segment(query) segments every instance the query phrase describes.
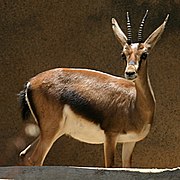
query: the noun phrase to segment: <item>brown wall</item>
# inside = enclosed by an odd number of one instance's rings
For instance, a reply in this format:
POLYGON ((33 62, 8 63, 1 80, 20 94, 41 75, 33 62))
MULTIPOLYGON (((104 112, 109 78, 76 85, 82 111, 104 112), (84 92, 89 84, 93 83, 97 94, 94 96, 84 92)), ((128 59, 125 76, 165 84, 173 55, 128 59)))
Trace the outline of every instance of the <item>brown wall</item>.
MULTIPOLYGON (((133 156, 133 166, 138 167, 174 167, 180 165, 180 88, 179 80, 180 78, 179 51, 179 47, 180 37, 178 33, 180 29, 179 24, 180 14, 178 10, 179 1, 173 0, 156 0, 152 1, 134 0, 79 0, 39 1, 35 0, 29 1, 6 1, 0 0, 0 80, 1 84, 0 93, 0 165, 15 165, 20 150, 32 139, 25 136, 16 95, 22 88, 25 81, 39 72, 56 67, 83 67, 97 69, 117 75, 122 75, 124 66, 120 59, 120 54, 121 48, 114 37, 111 28, 110 17, 116 17, 122 29, 126 32, 126 21, 125 17, 127 9, 130 13, 132 22, 134 40, 136 40, 136 35, 140 21, 146 9, 149 9, 149 16, 146 22, 144 32, 144 37, 146 37, 157 27, 162 23, 167 13, 170 13, 170 18, 163 36, 160 41, 156 46, 149 57, 149 70, 150 76, 157 101, 157 110, 153 127, 149 135, 144 141, 137 143, 133 156)), ((61 137, 54 145, 45 161, 45 165, 66 165, 89 166, 103 166, 103 145, 90 145, 78 142, 68 137, 61 137)), ((117 165, 121 166, 121 145, 119 144, 116 158, 117 165)))

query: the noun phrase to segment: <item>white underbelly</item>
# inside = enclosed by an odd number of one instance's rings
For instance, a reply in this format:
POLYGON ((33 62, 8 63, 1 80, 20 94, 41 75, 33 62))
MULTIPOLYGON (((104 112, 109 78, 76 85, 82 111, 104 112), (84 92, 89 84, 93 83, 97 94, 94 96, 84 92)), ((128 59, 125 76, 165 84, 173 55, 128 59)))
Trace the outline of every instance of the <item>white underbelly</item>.
MULTIPOLYGON (((68 105, 65 105, 63 110, 64 128, 64 134, 68 135, 80 141, 92 144, 100 144, 105 142, 105 136, 104 132, 100 127, 100 126, 94 123, 82 118, 82 117, 74 113, 68 105)), ((119 134, 117 140, 119 143, 128 142, 134 142, 139 141, 145 137, 148 134, 150 127, 149 123, 148 125, 143 128, 142 132, 138 133, 138 134, 134 132, 130 132, 126 134, 119 134)))

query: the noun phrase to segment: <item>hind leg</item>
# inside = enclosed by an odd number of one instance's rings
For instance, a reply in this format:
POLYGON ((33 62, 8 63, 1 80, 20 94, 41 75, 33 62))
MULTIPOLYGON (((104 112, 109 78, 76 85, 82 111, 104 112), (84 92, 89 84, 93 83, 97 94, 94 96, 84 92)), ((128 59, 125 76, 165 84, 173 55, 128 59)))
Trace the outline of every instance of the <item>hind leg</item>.
MULTIPOLYGON (((63 108, 64 106, 57 101, 56 98, 50 96, 44 96, 44 92, 43 92, 40 87, 40 91, 35 89, 32 93, 31 101, 33 102, 32 111, 33 109, 35 113, 33 113, 35 117, 37 120, 40 131, 39 137, 37 141, 35 141, 28 149, 27 147, 27 151, 32 153, 28 153, 25 157, 24 165, 39 166, 43 165, 44 160, 55 141, 64 134, 64 129, 65 119, 63 115, 63 108)), ((32 88, 33 86, 33 81, 31 84, 32 88)))
POLYGON ((46 133, 48 134, 42 134, 30 145, 23 151, 20 154, 22 160, 20 165, 31 166, 42 166, 46 156, 54 143, 59 137, 63 135, 63 134, 57 136, 54 134, 55 135, 50 134, 46 133))
POLYGON ((42 166, 46 156, 47 156, 48 153, 55 141, 61 136, 62 136, 62 134, 57 137, 55 136, 48 136, 48 134, 46 135, 41 135, 39 140, 36 146, 34 151, 30 157, 28 159, 29 163, 34 166, 42 166))
POLYGON ((24 155, 23 160, 21 165, 34 166, 42 166, 45 158, 55 141, 64 134, 63 129, 64 125, 64 121, 62 120, 51 118, 51 122, 48 117, 43 119, 40 119, 40 126, 39 124, 40 129, 40 133, 38 138, 21 153, 21 156, 24 155))
POLYGON ((29 163, 28 158, 30 157, 34 150, 36 146, 39 141, 39 136, 36 140, 35 138, 35 142, 34 140, 32 144, 31 144, 22 151, 19 156, 19 165, 32 165, 30 164, 29 163))
MULTIPOLYGON (((40 123, 40 133, 39 140, 37 143, 36 147, 35 147, 33 152, 29 158, 28 159, 31 165, 36 166, 42 166, 46 156, 54 143, 54 142, 64 134, 64 121, 62 117, 62 119, 56 118, 52 118, 54 116, 47 116, 47 118, 42 119, 39 121, 43 123, 40 123), (50 120, 49 120, 50 118, 52 119, 50 120), (42 120, 44 121, 41 121, 42 120)), ((56 115, 55 117, 57 117, 56 115)), ((54 114, 55 116, 55 113, 54 114)))

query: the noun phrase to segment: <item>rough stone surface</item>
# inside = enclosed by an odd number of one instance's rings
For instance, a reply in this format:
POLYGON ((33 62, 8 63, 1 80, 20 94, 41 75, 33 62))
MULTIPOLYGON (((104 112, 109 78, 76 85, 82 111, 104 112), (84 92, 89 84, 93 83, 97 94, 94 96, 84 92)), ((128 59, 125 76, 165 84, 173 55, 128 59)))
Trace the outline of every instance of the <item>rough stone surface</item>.
MULTIPOLYGON (((155 0, 151 1, 135 0, 97 0, 85 0, 81 1, 77 0, 56 1, 54 0, 40 1, 34 0, 30 1, 18 0, 20 1, 0 0, 0 82, 1 82, 0 95, 0 165, 16 165, 18 154, 33 138, 29 138, 25 133, 25 126, 21 119, 16 95, 22 88, 24 83, 31 77, 42 71, 56 67, 81 67, 97 69, 116 75, 123 75, 124 65, 120 58, 121 48, 114 36, 111 27, 111 18, 115 17, 118 21, 122 29, 126 32, 126 11, 130 12, 132 24, 133 36, 134 41, 136 40, 138 27, 145 10, 149 8, 149 16, 145 24, 144 33, 145 38, 162 23, 167 13, 170 13, 170 18, 165 31, 161 39, 148 57, 150 77, 157 101, 157 109, 153 126, 149 135, 144 141, 137 143, 132 159, 134 167, 153 167, 157 168, 176 167, 180 165, 180 103, 180 92, 179 75, 180 65, 179 44, 180 40, 179 31, 180 30, 179 23, 180 16, 179 9, 179 1, 175 0, 155 0)), ((102 145, 90 145, 78 142, 68 137, 63 137, 56 142, 45 160, 45 165, 65 165, 88 166, 103 166, 103 149, 102 145)), ((119 145, 117 149, 116 160, 117 166, 121 166, 121 146, 119 145)))
POLYGON ((129 169, 114 169, 92 168, 86 168, 64 167, 58 166, 30 167, 20 167, 14 166, 16 167, 1 167, 0 170, 0 178, 3 179, 21 179, 26 180, 24 179, 32 180, 36 179, 40 180, 51 179, 75 180, 81 179, 92 180, 98 179, 99 180, 106 180, 110 179, 117 180, 122 180, 126 179, 131 180, 140 180, 138 179, 145 180, 154 180, 158 179, 165 180, 179 180, 180 178, 180 169, 176 168, 176 169, 163 170, 137 169, 136 169, 132 171, 129 169))

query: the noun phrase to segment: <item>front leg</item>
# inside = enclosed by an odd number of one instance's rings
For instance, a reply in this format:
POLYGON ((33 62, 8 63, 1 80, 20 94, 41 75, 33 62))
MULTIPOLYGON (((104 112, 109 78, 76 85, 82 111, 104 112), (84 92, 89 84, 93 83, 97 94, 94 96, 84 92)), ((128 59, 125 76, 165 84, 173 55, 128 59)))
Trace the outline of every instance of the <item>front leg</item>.
POLYGON ((114 160, 115 152, 117 141, 117 136, 118 134, 116 133, 106 132, 105 135, 104 151, 105 165, 105 167, 113 167, 114 165, 114 160))
POLYGON ((136 142, 126 142, 128 143, 123 143, 122 150, 122 167, 127 168, 131 167, 131 165, 132 153, 135 146, 136 142))

